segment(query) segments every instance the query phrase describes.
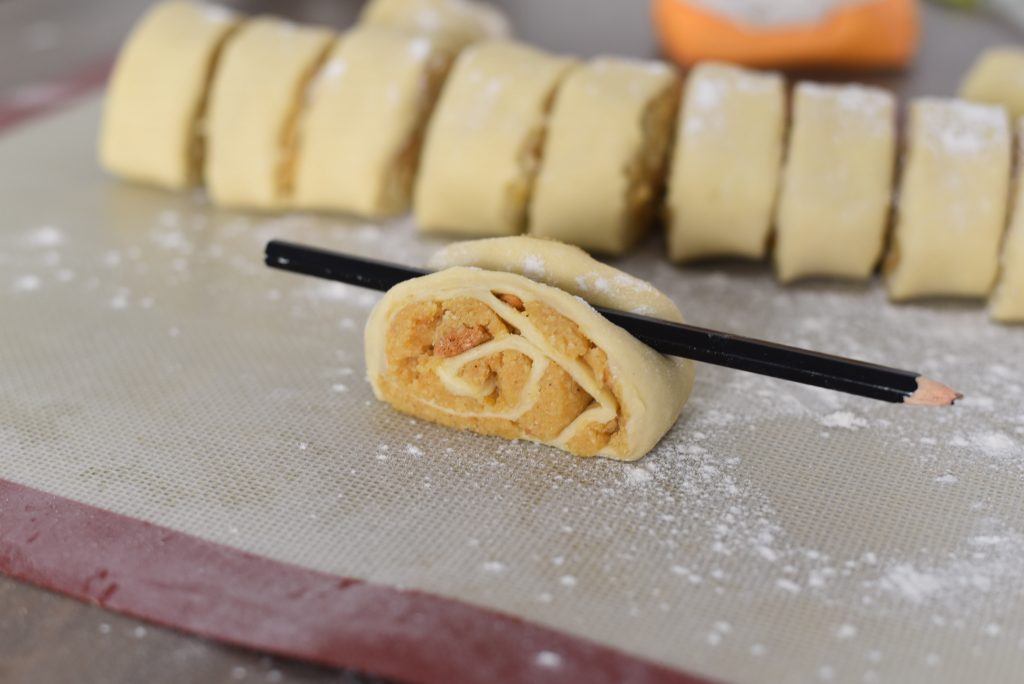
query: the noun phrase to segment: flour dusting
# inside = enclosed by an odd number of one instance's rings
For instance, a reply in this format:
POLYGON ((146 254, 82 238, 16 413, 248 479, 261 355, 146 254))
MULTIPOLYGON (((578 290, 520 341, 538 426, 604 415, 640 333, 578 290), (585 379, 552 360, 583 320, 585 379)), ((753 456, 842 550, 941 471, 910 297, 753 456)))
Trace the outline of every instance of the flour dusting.
POLYGON ((865 419, 847 411, 836 411, 825 416, 820 420, 821 424, 827 427, 854 430, 867 427, 868 423, 865 419))

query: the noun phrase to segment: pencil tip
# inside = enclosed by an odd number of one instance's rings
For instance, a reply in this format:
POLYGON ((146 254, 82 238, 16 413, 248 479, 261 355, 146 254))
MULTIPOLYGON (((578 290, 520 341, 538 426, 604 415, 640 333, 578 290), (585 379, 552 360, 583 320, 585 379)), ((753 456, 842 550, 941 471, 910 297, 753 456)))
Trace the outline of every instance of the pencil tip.
POLYGON ((917 381, 917 390, 904 400, 904 404, 923 406, 945 406, 952 405, 956 401, 963 398, 963 394, 924 376, 918 376, 917 381))

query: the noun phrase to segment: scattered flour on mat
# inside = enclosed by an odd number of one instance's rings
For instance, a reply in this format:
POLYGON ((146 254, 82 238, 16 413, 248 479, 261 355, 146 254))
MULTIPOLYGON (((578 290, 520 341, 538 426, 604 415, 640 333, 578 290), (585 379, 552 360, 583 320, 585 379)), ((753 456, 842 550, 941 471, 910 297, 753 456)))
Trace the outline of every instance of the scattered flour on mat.
POLYGON ((550 651, 541 651, 536 654, 534 661, 539 667, 554 669, 560 667, 562 664, 562 657, 557 653, 550 651))
POLYGON ((994 518, 985 518, 979 522, 973 534, 966 538, 961 548, 940 561, 896 561, 883 568, 879 578, 864 582, 864 587, 871 593, 913 605, 941 607, 960 615, 981 604, 999 601, 999 596, 1008 587, 1019 587, 1024 581, 1024 535, 994 518))
POLYGON ((1007 457, 1017 455, 1021 452, 1021 446, 1018 442, 1008 435, 1002 432, 994 431, 989 431, 975 435, 973 441, 986 455, 996 457, 1007 457))
POLYGON ((18 292, 29 292, 37 290, 42 286, 42 279, 35 275, 29 274, 17 277, 13 284, 13 291, 18 292))
POLYGON ((847 411, 837 411, 824 416, 820 421, 823 426, 834 428, 841 428, 851 430, 867 427, 868 423, 865 419, 847 411))
POLYGON ((836 639, 842 641, 852 639, 857 635, 858 629, 853 625, 845 623, 836 628, 836 639))
POLYGON ((64 233, 58 228, 50 225, 43 225, 30 230, 25 239, 25 243, 32 247, 45 248, 51 248, 56 247, 64 243, 65 239, 64 233))
POLYGON ((175 252, 182 254, 190 254, 193 250, 193 244, 179 229, 175 228, 171 229, 162 228, 151 232, 151 240, 162 249, 175 252))
POLYGON ((649 471, 640 466, 624 465, 625 482, 630 485, 640 485, 652 481, 653 477, 649 471))

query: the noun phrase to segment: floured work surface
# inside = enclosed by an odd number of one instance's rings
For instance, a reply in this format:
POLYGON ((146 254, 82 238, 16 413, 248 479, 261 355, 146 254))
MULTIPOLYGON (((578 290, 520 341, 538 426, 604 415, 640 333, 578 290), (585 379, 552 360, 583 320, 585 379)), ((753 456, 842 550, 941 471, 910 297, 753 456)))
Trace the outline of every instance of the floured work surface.
POLYGON ((0 178, 5 207, 0 236, 0 477, 309 568, 432 592, 508 612, 690 671, 736 681, 1013 681, 1024 665, 1024 377, 1024 330, 993 326, 980 305, 889 305, 878 280, 867 287, 814 283, 784 289, 774 283, 768 266, 717 265, 683 270, 666 262, 657 237, 618 265, 667 291, 694 323, 919 370, 964 391, 969 398, 950 411, 892 406, 703 365, 682 419, 652 454, 635 464, 579 459, 548 448, 461 433, 410 419, 375 401, 363 374, 362 327, 378 293, 266 269, 260 260, 266 239, 281 238, 419 265, 444 241, 415 234, 408 222, 374 225, 332 217, 243 215, 212 210, 199 194, 176 195, 117 183, 97 171, 92 150, 100 103, 96 100, 0 140, 0 178))

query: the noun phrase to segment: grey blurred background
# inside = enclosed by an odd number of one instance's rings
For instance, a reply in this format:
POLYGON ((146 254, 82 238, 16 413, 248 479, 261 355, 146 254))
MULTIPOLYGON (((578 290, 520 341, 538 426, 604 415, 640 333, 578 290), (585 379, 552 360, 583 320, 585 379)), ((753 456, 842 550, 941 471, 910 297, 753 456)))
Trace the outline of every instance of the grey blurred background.
MULTIPOLYGON (((40 83, 65 76, 76 69, 83 69, 112 57, 123 38, 151 0, 0 0, 0 100, 19 92, 31 98, 31 89, 40 83)), ((532 43, 554 50, 588 56, 598 51, 639 56, 654 56, 657 52, 648 20, 647 3, 642 0, 498 0, 520 35, 532 43)), ((354 22, 366 0, 228 0, 222 3, 253 13, 264 12, 344 28, 354 22)))
MULTIPOLYGON (((67 76, 76 69, 84 69, 112 58, 124 36, 151 0, 0 0, 0 100, 16 95, 31 98, 39 83, 67 76)), ((551 50, 585 57, 600 53, 656 58, 658 50, 649 21, 647 0, 491 0, 507 13, 519 38, 551 50)), ((994 42, 1020 42, 1021 33, 1003 18, 975 16, 923 2, 922 48, 915 67, 901 74, 844 74, 840 78, 862 80, 892 87, 904 95, 954 95, 960 77, 976 55, 974 45, 994 42)), ((221 0, 225 4, 253 13, 265 12, 342 28, 352 24, 366 0, 221 0)), ((1007 0, 1024 6, 1024 0, 1007 0)), ((815 74, 825 79, 834 76, 815 74)))

